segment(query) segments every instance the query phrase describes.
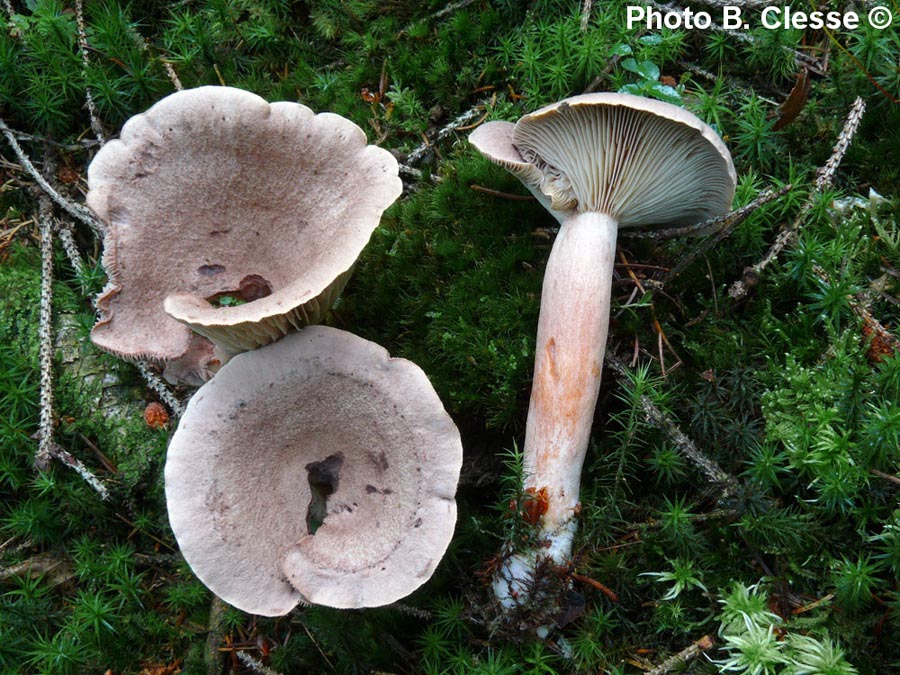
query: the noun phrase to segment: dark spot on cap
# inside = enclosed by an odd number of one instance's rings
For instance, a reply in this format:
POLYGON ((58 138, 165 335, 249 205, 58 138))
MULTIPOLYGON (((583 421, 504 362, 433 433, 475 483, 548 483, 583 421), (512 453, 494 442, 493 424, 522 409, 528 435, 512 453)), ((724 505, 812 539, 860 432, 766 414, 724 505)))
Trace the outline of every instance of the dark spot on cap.
POLYGON ((225 266, 217 264, 210 265, 203 265, 198 268, 197 271, 201 276, 213 276, 225 272, 226 270, 225 266))

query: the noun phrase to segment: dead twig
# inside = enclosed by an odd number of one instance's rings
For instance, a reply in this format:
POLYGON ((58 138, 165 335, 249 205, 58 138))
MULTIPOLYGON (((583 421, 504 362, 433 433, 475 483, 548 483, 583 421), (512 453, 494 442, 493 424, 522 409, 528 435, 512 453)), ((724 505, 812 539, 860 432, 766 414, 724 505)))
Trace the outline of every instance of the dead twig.
MULTIPOLYGON (((679 452, 699 468, 716 487, 720 491, 719 502, 738 491, 739 484, 735 478, 728 474, 714 461, 701 452, 690 438, 686 436, 672 419, 662 411, 646 396, 641 396, 640 403, 645 418, 658 428, 662 430, 673 443, 679 452)), ((606 361, 615 372, 622 376, 628 377, 630 369, 619 357, 607 351, 606 361)))
POLYGON ((67 451, 51 440, 47 447, 48 456, 59 461, 73 470, 98 493, 102 500, 108 501, 110 497, 107 487, 79 460, 67 451))
POLYGON ((207 675, 219 675, 223 670, 226 654, 219 649, 224 640, 224 617, 226 608, 224 602, 216 596, 213 596, 210 607, 204 656, 207 675))
POLYGON ((746 220, 751 214, 766 204, 779 198, 784 195, 792 189, 792 184, 787 184, 776 190, 767 189, 751 202, 745 206, 701 224, 699 230, 711 232, 713 236, 697 245, 692 245, 690 254, 686 255, 660 280, 663 285, 667 284, 680 274, 699 258, 703 256, 717 244, 732 234, 736 227, 746 220))
POLYGON ((6 138, 12 148, 24 170, 30 175, 51 200, 72 216, 89 226, 98 236, 102 237, 105 231, 105 226, 85 207, 70 201, 57 192, 37 170, 19 145, 15 135, 2 118, 0 118, 0 131, 6 138))
MULTIPOLYGON (((426 177, 422 170, 411 167, 401 163, 398 163, 399 174, 408 176, 417 181, 421 181, 426 177)), ((433 184, 440 183, 443 178, 431 172, 428 177, 429 181, 433 184)))
POLYGON ((583 0, 582 5, 581 14, 580 27, 582 31, 587 31, 589 24, 593 4, 593 0, 583 0))
POLYGON ((255 673, 262 675, 281 675, 277 671, 264 665, 263 663, 246 652, 242 651, 238 651, 236 654, 241 663, 255 673))
POLYGON ((75 243, 71 223, 58 221, 57 223, 60 242, 70 264, 77 277, 84 279, 85 265, 84 260, 75 243))
MULTIPOLYGON (((85 27, 84 17, 83 0, 75 0, 75 13, 77 32, 78 49, 82 62, 82 76, 86 83, 90 80, 87 75, 90 66, 90 62, 88 54, 89 48, 85 27)), ((105 133, 102 124, 99 119, 90 84, 85 84, 85 99, 92 130, 97 140, 101 145, 105 143, 105 133)))
POLYGON ((818 170, 814 189, 805 202, 791 225, 782 229, 763 258, 753 266, 745 268, 740 279, 733 284, 729 290, 729 295, 735 300, 742 299, 759 281, 760 276, 765 269, 780 253, 785 247, 795 242, 801 226, 813 206, 816 195, 832 184, 834 175, 855 135, 865 111, 866 104, 862 97, 858 97, 853 104, 830 157, 826 164, 818 170))
POLYGON ((167 405, 174 415, 180 417, 183 413, 186 405, 177 397, 171 389, 151 368, 149 363, 145 361, 139 361, 135 364, 149 388, 157 394, 163 402, 167 405))
POLYGON ((45 195, 39 197, 39 212, 37 219, 40 228, 41 246, 41 281, 38 334, 39 338, 40 384, 40 393, 38 447, 34 460, 35 466, 42 470, 48 468, 53 452, 53 379, 52 375, 53 359, 52 315, 53 281, 53 244, 52 207, 45 195))
POLYGON ((781 197, 792 189, 792 184, 786 184, 777 190, 767 189, 751 202, 744 206, 717 217, 711 218, 698 224, 673 228, 644 230, 632 229, 622 229, 620 237, 631 239, 646 239, 663 240, 688 236, 693 237, 721 234, 723 230, 727 232, 721 238, 727 235, 751 213, 767 203, 781 197))
POLYGON ((886 473, 877 469, 869 469, 869 473, 880 478, 883 478, 891 482, 895 485, 900 485, 900 477, 894 475, 889 473, 886 473))
POLYGON ((531 195, 518 195, 504 192, 485 187, 477 184, 470 185, 470 189, 492 196, 517 201, 533 201, 535 198, 531 195))
POLYGON ((686 648, 668 658, 660 664, 650 670, 646 671, 645 675, 665 675, 682 666, 702 653, 712 648, 715 644, 715 640, 713 636, 709 635, 705 635, 686 648))
POLYGON ((398 33, 398 38, 409 33, 411 29, 422 23, 436 20, 455 12, 472 4, 477 0, 458 0, 457 2, 451 3, 430 15, 419 19, 409 24, 398 33))
POLYGON ((433 146, 461 128, 467 127, 474 120, 483 115, 486 108, 489 104, 489 100, 484 100, 472 108, 464 112, 449 123, 440 129, 424 142, 407 155, 405 163, 407 167, 415 167, 426 155, 433 146))

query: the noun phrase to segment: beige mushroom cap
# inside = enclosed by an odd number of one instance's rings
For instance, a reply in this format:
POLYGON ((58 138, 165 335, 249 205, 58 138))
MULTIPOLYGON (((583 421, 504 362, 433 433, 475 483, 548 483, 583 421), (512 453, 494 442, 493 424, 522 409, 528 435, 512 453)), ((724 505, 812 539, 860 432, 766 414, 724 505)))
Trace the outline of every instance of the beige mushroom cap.
POLYGON ((574 96, 524 116, 516 123, 492 122, 477 128, 469 139, 484 155, 512 172, 562 221, 567 213, 589 211, 603 212, 617 221, 620 227, 695 223, 729 210, 737 180, 730 154, 716 133, 696 116, 678 106, 628 94, 600 93, 574 96))
POLYGON ((396 160, 385 150, 367 145, 364 132, 350 121, 331 113, 314 114, 308 107, 292 102, 269 103, 252 93, 229 87, 204 87, 174 93, 125 123, 120 139, 104 145, 89 167, 87 204, 109 225, 102 259, 111 280, 97 301, 101 316, 91 337, 102 348, 126 357, 177 360, 187 351, 191 332, 185 322, 230 354, 262 345, 301 325, 317 321, 338 295, 384 211, 402 192, 396 160), (216 308, 206 301, 228 294, 253 300, 239 306, 216 308), (248 298, 241 291, 249 285, 253 290, 248 298))
POLYGON ((342 608, 386 605, 412 592, 430 577, 451 540, 456 518, 455 492, 462 460, 460 435, 423 372, 409 360, 391 358, 382 347, 338 329, 314 326, 231 360, 192 399, 169 446, 165 472, 169 519, 184 557, 201 580, 223 600, 247 612, 271 616, 284 614, 301 601, 342 608), (316 502, 325 518, 313 535, 308 520, 315 518, 316 502), (334 489, 330 496, 311 488, 311 482, 334 489))

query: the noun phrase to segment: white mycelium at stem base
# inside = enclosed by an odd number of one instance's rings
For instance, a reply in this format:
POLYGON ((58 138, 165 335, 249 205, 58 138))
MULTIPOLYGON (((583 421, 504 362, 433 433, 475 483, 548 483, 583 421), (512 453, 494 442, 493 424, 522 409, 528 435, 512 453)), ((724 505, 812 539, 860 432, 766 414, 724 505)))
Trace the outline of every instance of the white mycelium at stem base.
POLYGON ((731 204, 736 178, 730 155, 715 132, 693 115, 676 106, 623 94, 594 94, 571 98, 527 115, 514 124, 494 121, 477 129, 469 139, 483 154, 512 171, 561 224, 545 272, 537 337, 534 379, 527 422, 524 455, 524 485, 527 491, 546 497, 546 509, 539 522, 538 547, 508 557, 494 581, 494 592, 503 605, 511 608, 533 589, 534 571, 542 558, 561 565, 570 558, 574 538, 581 471, 587 448, 599 387, 607 337, 616 239, 619 227, 693 223, 726 212, 731 204))

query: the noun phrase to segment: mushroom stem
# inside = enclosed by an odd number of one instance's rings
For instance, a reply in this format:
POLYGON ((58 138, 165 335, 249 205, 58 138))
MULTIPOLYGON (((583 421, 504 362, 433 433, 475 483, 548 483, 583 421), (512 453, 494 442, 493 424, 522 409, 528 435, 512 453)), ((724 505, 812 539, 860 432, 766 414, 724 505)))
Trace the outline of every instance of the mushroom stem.
POLYGON ((595 212, 573 213, 563 221, 546 266, 537 336, 534 377, 526 429, 524 452, 524 485, 530 492, 546 495, 546 510, 539 523, 539 548, 513 557, 501 570, 494 588, 499 601, 509 606, 516 603, 516 597, 528 588, 528 581, 540 556, 560 565, 570 556, 576 524, 575 513, 579 498, 580 473, 586 453, 599 387, 608 331, 612 278, 618 223, 608 215, 595 212))

